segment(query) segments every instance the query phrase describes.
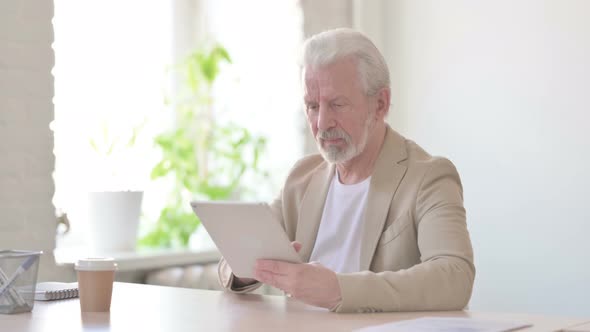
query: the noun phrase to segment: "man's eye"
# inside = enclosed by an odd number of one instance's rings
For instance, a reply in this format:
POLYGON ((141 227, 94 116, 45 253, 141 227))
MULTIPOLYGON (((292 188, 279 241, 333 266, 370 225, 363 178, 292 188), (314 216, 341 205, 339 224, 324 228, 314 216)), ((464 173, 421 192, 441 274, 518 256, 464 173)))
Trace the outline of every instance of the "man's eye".
POLYGON ((319 107, 317 106, 319 105, 308 105, 307 108, 308 111, 313 111, 313 112, 317 111, 319 107))

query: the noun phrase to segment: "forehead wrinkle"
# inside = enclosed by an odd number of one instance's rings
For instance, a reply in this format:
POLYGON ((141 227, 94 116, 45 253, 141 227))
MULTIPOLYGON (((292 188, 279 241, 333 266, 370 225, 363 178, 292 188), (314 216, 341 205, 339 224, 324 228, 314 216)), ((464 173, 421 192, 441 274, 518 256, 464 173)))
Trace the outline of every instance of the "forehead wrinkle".
POLYGON ((305 101, 308 101, 317 99, 318 90, 317 85, 316 83, 306 81, 306 84, 304 84, 304 97, 305 101))
MULTIPOLYGON (((334 98, 338 96, 351 96, 363 91, 362 84, 358 79, 358 73, 354 65, 350 66, 350 62, 341 62, 320 69, 306 71, 306 81, 307 89, 312 89, 319 90, 319 98, 326 99, 334 98)), ((317 93, 317 91, 310 91, 310 93, 315 92, 317 93)))
POLYGON ((335 98, 344 94, 335 87, 336 83, 337 84, 335 79, 329 75, 320 75, 320 77, 312 79, 307 79, 304 89, 306 99, 323 100, 330 100, 335 98))
POLYGON ((358 78, 358 71, 356 67, 356 62, 352 59, 345 58, 328 65, 317 67, 308 67, 304 68, 304 90, 306 98, 312 98, 315 100, 325 100, 329 101, 342 96, 348 97, 356 95, 359 91, 363 91, 362 84, 358 78))

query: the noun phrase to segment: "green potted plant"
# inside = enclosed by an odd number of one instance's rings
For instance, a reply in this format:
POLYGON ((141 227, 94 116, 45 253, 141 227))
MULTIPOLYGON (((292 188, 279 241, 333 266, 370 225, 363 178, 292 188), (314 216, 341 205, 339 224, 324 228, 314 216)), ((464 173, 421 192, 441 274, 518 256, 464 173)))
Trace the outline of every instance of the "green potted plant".
POLYGON ((173 188, 166 205, 162 210, 156 223, 140 241, 140 245, 151 247, 187 247, 190 237, 200 224, 199 219, 192 213, 189 202, 193 199, 220 200, 240 198, 240 181, 247 172, 262 174, 258 164, 259 157, 266 145, 266 140, 250 133, 247 129, 234 124, 221 124, 216 121, 213 111, 212 89, 223 63, 231 64, 231 59, 227 51, 218 45, 208 49, 201 49, 191 54, 181 63, 173 69, 181 83, 178 92, 168 102, 175 111, 177 126, 173 129, 165 132, 155 137, 155 144, 161 150, 162 158, 154 167, 151 173, 152 180, 166 178, 173 182, 173 188))

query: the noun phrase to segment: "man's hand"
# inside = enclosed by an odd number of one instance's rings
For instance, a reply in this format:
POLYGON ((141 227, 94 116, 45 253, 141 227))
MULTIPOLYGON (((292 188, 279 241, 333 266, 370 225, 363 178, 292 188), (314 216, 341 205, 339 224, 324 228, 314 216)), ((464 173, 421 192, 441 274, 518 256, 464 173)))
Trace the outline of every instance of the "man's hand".
MULTIPOLYGON (((296 264, 273 260, 258 260, 255 269, 255 276, 257 280, 280 289, 295 298, 305 303, 330 309, 336 306, 341 300, 341 293, 336 273, 315 262, 303 264, 296 264)), ((301 249, 301 244, 297 242, 292 243, 297 252, 301 249)))

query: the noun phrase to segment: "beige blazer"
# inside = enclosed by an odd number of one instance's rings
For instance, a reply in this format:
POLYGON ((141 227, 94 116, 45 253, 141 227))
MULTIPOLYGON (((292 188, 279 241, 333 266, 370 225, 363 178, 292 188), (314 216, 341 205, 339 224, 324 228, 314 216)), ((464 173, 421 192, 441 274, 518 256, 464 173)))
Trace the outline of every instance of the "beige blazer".
MULTIPOLYGON (((456 310, 464 308, 470 299, 475 275, 472 246, 467 228, 460 178, 454 166, 449 160, 431 156, 420 147, 388 127, 386 137, 372 175, 364 221, 360 259, 360 272, 337 274, 343 301, 332 310, 340 312, 418 311, 423 310, 456 310)), ((328 189, 336 167, 326 162, 319 154, 302 158, 292 169, 278 198, 270 205, 290 238, 303 244, 300 255, 308 263, 315 242, 328 189)), ((232 289, 233 273, 223 258, 219 265, 220 283, 227 289, 234 292, 248 292, 257 288, 259 284, 252 285, 239 289, 232 289)))

